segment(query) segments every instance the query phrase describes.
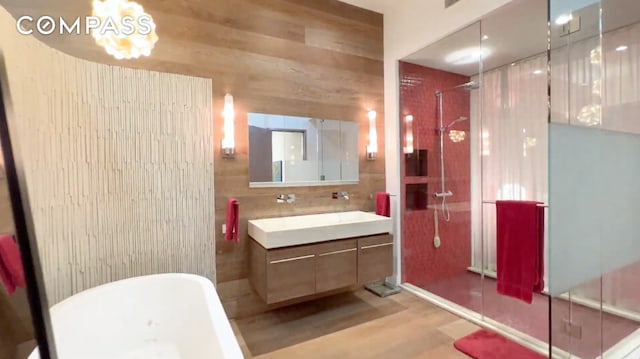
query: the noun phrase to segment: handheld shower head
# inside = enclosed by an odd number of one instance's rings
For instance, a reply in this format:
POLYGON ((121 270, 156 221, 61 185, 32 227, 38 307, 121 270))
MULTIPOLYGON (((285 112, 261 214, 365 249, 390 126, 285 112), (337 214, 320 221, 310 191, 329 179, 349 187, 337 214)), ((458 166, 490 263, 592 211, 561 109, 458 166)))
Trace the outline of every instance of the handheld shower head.
POLYGON ((447 129, 451 128, 454 124, 468 120, 468 117, 464 116, 461 116, 447 125, 446 128, 447 129))

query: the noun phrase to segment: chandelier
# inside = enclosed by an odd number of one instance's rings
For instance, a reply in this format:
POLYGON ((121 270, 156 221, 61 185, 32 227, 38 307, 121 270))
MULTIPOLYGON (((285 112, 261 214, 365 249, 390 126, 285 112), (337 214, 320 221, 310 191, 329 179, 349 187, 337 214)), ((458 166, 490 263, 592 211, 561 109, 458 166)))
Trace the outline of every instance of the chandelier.
POLYGON ((124 0, 94 0, 92 16, 99 19, 99 27, 92 28, 91 33, 97 44, 105 49, 107 53, 113 56, 117 59, 127 59, 138 58, 141 56, 149 56, 155 44, 158 40, 156 33, 156 26, 151 16, 145 12, 142 6, 136 2, 124 0))

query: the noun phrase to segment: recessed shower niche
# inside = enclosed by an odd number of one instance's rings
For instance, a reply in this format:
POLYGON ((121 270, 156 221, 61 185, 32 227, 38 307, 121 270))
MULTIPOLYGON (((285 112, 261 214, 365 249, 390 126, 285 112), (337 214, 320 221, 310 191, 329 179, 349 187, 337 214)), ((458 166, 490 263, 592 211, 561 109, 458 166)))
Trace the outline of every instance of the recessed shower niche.
POLYGON ((411 177, 428 176, 428 150, 424 149, 418 149, 408 153, 404 153, 405 161, 405 174, 407 177, 411 177))
POLYGON ((409 211, 426 210, 428 205, 428 183, 415 183, 413 184, 407 184, 405 188, 406 188, 406 210, 409 211))

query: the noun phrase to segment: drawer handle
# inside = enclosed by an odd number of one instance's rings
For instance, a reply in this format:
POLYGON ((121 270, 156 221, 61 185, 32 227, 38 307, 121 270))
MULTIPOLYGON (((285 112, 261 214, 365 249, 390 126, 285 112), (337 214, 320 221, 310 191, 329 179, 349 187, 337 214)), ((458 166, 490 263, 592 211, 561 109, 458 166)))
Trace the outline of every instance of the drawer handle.
POLYGON ((313 255, 308 255, 290 258, 283 259, 279 260, 270 261, 270 264, 274 264, 287 262, 294 261, 311 258, 315 257, 315 255, 311 254, 313 255))
POLYGON ((340 250, 324 253, 318 255, 321 256, 325 256, 337 254, 349 252, 355 251, 358 249, 356 248, 351 248, 349 249, 340 250))
POLYGON ((367 249, 381 247, 386 246, 393 245, 393 242, 388 242, 390 243, 386 243, 371 245, 361 247, 361 249, 367 249))

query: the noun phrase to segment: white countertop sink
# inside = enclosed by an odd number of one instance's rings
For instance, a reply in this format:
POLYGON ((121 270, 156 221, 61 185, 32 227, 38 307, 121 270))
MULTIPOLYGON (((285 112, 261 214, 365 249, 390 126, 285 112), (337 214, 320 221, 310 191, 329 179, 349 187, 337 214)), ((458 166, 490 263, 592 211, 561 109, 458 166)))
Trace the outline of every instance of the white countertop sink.
POLYGON ((341 212, 262 219, 248 220, 248 232, 250 236, 266 249, 306 244, 338 239, 366 236, 384 233, 390 233, 392 229, 392 219, 372 213, 357 211, 349 212, 341 212))

